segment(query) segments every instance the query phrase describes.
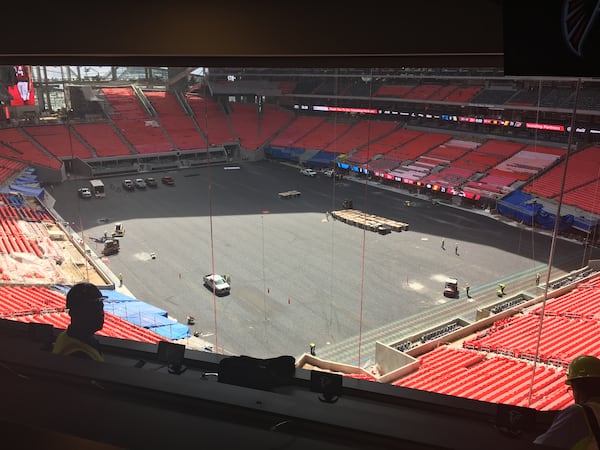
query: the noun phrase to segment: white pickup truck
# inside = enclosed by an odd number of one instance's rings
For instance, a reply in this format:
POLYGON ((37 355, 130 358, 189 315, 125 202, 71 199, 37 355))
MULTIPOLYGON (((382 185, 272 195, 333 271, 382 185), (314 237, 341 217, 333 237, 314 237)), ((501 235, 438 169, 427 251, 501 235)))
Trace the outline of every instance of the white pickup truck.
POLYGON ((226 295, 230 293, 230 284, 226 281, 225 277, 218 274, 206 274, 203 278, 204 285, 212 291, 214 291, 216 295, 226 295))
POLYGON ((308 168, 304 168, 299 171, 304 175, 307 176, 315 177, 317 174, 317 172, 312 169, 308 168))

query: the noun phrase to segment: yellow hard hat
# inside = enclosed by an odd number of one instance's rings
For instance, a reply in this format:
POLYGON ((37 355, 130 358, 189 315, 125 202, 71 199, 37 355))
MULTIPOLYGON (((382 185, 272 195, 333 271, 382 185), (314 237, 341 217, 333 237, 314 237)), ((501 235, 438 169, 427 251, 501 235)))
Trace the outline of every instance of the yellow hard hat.
POLYGON ((571 384, 573 380, 585 378, 600 378, 600 359, 593 356, 586 355, 575 358, 569 365, 567 372, 567 380, 564 382, 568 385, 571 384))

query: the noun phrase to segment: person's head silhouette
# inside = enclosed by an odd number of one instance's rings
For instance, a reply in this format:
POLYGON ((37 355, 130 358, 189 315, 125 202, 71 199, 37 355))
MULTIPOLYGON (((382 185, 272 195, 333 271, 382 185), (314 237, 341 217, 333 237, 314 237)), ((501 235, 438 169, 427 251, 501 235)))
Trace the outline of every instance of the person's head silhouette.
POLYGON ((99 343, 93 334, 104 327, 104 306, 103 302, 105 298, 98 287, 88 282, 82 282, 73 286, 66 295, 66 306, 72 322, 67 329, 59 334, 54 344, 53 353, 100 361, 104 361, 99 343))
POLYGON ((66 307, 71 318, 71 328, 78 334, 92 334, 102 329, 104 322, 104 318, 103 301, 106 297, 102 295, 101 291, 94 284, 87 282, 82 282, 73 286, 66 295, 66 307))

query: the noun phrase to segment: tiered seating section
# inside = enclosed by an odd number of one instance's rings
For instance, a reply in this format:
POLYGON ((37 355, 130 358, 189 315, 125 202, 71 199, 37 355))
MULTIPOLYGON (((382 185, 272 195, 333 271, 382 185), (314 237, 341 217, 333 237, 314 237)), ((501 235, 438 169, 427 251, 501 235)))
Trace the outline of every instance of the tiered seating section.
POLYGON ((446 346, 441 346, 419 358, 420 366, 418 371, 393 383, 395 385, 494 403, 499 403, 533 408, 539 410, 554 410, 561 409, 572 403, 572 397, 564 383, 565 378, 564 369, 541 365, 536 367, 533 379, 533 398, 529 404, 529 394, 532 381, 533 366, 528 362, 497 355, 488 355, 479 352, 446 346))
MULTIPOLYGON (((390 122, 375 121, 365 120, 361 120, 355 124, 345 133, 333 142, 323 150, 334 153, 350 153, 362 148, 364 162, 369 161, 367 155, 370 149, 369 143, 380 138, 382 136, 389 133, 397 127, 396 123, 390 122)), ((356 153, 353 153, 353 160, 362 157, 356 153)))
POLYGON ((71 130, 64 125, 47 125, 43 126, 32 126, 24 127, 23 131, 36 141, 51 154, 58 158, 73 158, 88 159, 94 157, 93 153, 79 140, 77 136, 72 133, 71 130))
POLYGON ((49 153, 38 148, 22 130, 18 128, 6 128, 0 130, 0 156, 8 159, 21 161, 30 164, 37 165, 57 170, 61 168, 62 164, 60 160, 49 153))
MULTIPOLYGON (((49 324, 60 329, 66 329, 70 323, 70 318, 65 309, 65 294, 59 290, 44 286, 40 287, 30 286, 26 287, 12 286, 0 286, 0 318, 14 320, 19 322, 49 324)), ((144 328, 136 326, 106 311, 104 327, 97 334, 99 335, 155 344, 161 341, 169 340, 162 336, 144 328)))
MULTIPOLYGON (((550 147, 534 146, 494 139, 480 142, 461 142, 450 135, 398 128, 399 123, 342 116, 301 116, 268 104, 262 105, 262 112, 258 114, 257 105, 232 103, 222 106, 213 99, 189 94, 184 98, 189 108, 172 93, 152 90, 141 91, 127 86, 103 88, 102 93, 113 111, 106 123, 37 126, 0 129, 0 158, 58 169, 62 166, 60 159, 75 157, 86 159, 169 152, 177 150, 197 150, 212 146, 237 143, 247 151, 254 151, 268 145, 275 149, 282 148, 279 154, 292 160, 310 164, 329 165, 338 155, 345 154, 350 165, 374 172, 375 176, 472 198, 500 198, 524 185, 524 191, 545 198, 556 199, 561 186, 563 149, 550 147), (153 109, 158 117, 150 117, 153 109)), ((417 84, 381 84, 373 95, 380 97, 400 97, 412 100, 469 101, 491 95, 511 96, 516 102, 529 102, 538 91, 520 91, 424 82, 417 84)), ((571 157, 563 201, 567 204, 598 214, 600 206, 596 200, 600 147, 593 147, 574 153, 571 157)), ((281 89, 329 90, 333 86, 326 83, 303 86, 299 83, 282 83, 281 89)), ((10 169, 3 176, 9 177, 10 169)), ((544 93, 550 96, 554 91, 544 93)))
POLYGON ((160 123, 177 148, 184 150, 195 150, 207 148, 207 142, 199 132, 191 118, 185 114, 182 108, 174 94, 164 91, 146 91, 145 94, 155 109, 158 114, 160 123))
POLYGON ((97 123, 95 124, 76 124, 72 125, 74 129, 90 146, 94 148, 97 157, 104 157, 127 156, 135 154, 127 145, 125 141, 116 132, 114 126, 108 123, 97 123))
MULTIPOLYGON (((600 147, 592 146, 570 155, 564 185, 563 202, 597 214, 600 213, 600 206, 596 199, 598 190, 600 159, 600 147)), ((557 199, 560 194, 565 163, 563 159, 562 161, 522 188, 525 192, 546 198, 557 199)))
POLYGON ((258 113, 256 105, 250 104, 234 104, 230 104, 231 108, 229 119, 239 138, 240 145, 247 150, 257 150, 285 126, 293 119, 292 113, 281 109, 273 105, 267 104, 263 105, 263 109, 261 114, 258 113))
POLYGON ((0 157, 0 183, 3 184, 26 168, 27 166, 24 162, 11 160, 6 158, 0 157))
MULTIPOLYGON (((73 272, 84 265, 83 254, 76 254, 78 249, 65 250, 65 235, 45 208, 35 209, 30 206, 26 198, 19 194, 0 193, 0 318, 25 322, 49 324, 64 330, 71 321, 65 310, 65 295, 73 279, 73 272), (55 234, 49 233, 50 228, 55 234)), ((107 291, 110 299, 105 301, 105 326, 98 334, 136 341, 156 343, 162 340, 179 339, 190 335, 189 328, 168 317, 167 312, 148 305, 142 310, 142 302, 128 296, 112 295, 107 291)), ((85 275, 84 270, 80 268, 82 280, 85 275)))
MULTIPOLYGON (((351 128, 351 123, 341 123, 337 121, 325 120, 320 125, 313 129, 310 133, 305 135, 296 141, 292 146, 312 150, 324 151, 331 144, 351 128)), ((329 151, 333 153, 345 153, 342 151, 338 151, 335 147, 331 146, 329 151)))
POLYGON ((135 93, 131 87, 117 87, 113 88, 103 88, 102 93, 114 111, 110 116, 116 127, 131 144, 138 154, 169 152, 174 146, 158 123, 150 116, 146 112, 142 106, 135 93))
POLYGON ((311 133, 326 120, 324 117, 310 116, 298 116, 286 127, 271 140, 270 145, 278 147, 300 147, 296 145, 299 140, 305 136, 311 133))
MULTIPOLYGON (((52 221, 51 216, 45 212, 39 210, 35 210, 25 205, 22 198, 18 196, 9 194, 0 194, 0 254, 29 253, 27 254, 35 255, 39 258, 43 258, 45 253, 41 248, 34 230, 29 233, 22 222, 33 222, 37 224, 43 221, 52 221)), ((0 266, 0 271, 2 272, 1 279, 5 280, 10 279, 10 275, 7 270, 3 270, 0 266)))
POLYGON ((582 282, 572 291, 547 301, 544 310, 543 324, 538 344, 538 335, 542 306, 536 306, 528 312, 511 316, 496 322, 490 327, 463 341, 462 347, 443 345, 419 357, 420 366, 416 371, 395 381, 394 385, 407 387, 490 402, 531 407, 540 410, 559 410, 572 403, 573 399, 565 384, 565 369, 574 358, 582 354, 600 356, 600 342, 596 339, 600 328, 600 275, 595 275, 582 282), (532 379, 533 385, 531 405, 528 398, 532 379), (532 378, 533 363, 537 358, 534 378, 532 378))
POLYGON ((209 97, 201 97, 189 95, 186 98, 189 105, 194 113, 194 117, 196 122, 206 137, 209 145, 214 145, 231 144, 239 142, 229 123, 221 106, 213 99, 209 97))
POLYGON ((424 83, 420 84, 409 84, 403 85, 385 84, 381 86, 375 91, 374 96, 379 97, 392 97, 417 100, 431 100, 466 103, 472 100, 483 88, 483 86, 475 86, 445 85, 437 84, 424 83))

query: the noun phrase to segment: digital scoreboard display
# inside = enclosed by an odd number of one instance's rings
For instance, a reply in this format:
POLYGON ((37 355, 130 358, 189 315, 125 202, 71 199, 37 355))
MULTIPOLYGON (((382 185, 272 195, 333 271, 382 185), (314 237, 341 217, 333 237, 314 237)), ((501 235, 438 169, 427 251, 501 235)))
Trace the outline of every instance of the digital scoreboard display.
POLYGON ((8 66, 8 72, 7 89, 8 93, 12 98, 10 101, 10 106, 14 107, 31 105, 35 105, 35 100, 32 77, 31 76, 31 66, 8 66))

